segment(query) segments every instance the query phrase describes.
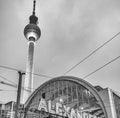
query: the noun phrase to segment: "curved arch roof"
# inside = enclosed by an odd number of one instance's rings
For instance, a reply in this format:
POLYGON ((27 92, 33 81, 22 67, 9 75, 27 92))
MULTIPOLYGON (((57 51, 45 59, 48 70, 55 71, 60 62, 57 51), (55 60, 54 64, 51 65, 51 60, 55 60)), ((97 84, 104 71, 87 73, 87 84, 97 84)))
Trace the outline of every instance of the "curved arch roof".
POLYGON ((28 99, 25 104, 25 107, 29 106, 30 103, 32 99, 38 92, 39 90, 40 92, 41 88, 45 86, 51 82, 53 82, 61 80, 67 80, 68 81, 77 83, 83 86, 91 92, 99 103, 99 104, 101 107, 104 113, 106 118, 108 118, 107 115, 107 113, 103 102, 100 96, 97 91, 91 84, 84 80, 80 78, 71 76, 59 76, 61 77, 57 77, 50 80, 46 82, 36 89, 28 99))

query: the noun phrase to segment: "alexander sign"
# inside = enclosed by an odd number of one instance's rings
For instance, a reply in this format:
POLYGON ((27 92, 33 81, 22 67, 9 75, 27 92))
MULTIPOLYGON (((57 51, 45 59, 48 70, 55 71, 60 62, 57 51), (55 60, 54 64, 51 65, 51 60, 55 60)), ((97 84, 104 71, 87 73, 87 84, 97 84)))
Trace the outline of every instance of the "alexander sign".
POLYGON ((41 98, 38 108, 38 110, 43 110, 47 112, 54 113, 52 114, 57 114, 63 116, 68 116, 68 118, 100 118, 95 116, 94 116, 88 113, 84 112, 81 110, 71 108, 67 106, 63 105, 59 102, 54 104, 54 106, 51 101, 52 100, 50 100, 46 102, 45 99, 41 98))

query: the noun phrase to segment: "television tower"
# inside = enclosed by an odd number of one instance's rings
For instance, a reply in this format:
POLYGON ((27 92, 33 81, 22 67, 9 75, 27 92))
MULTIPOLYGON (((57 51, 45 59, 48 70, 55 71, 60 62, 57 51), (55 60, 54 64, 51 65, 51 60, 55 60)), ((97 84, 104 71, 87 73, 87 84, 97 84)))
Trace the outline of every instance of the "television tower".
POLYGON ((28 41, 28 46, 29 44, 28 51, 28 55, 27 59, 26 72, 24 84, 24 88, 28 89, 30 91, 25 91, 24 89, 23 94, 23 103, 25 103, 28 98, 33 91, 33 62, 34 50, 35 42, 39 39, 41 35, 41 31, 39 27, 37 25, 38 21, 38 17, 35 16, 35 11, 36 1, 34 0, 33 3, 33 10, 32 14, 29 18, 30 21, 28 25, 26 25, 26 27, 24 29, 24 35, 28 41))

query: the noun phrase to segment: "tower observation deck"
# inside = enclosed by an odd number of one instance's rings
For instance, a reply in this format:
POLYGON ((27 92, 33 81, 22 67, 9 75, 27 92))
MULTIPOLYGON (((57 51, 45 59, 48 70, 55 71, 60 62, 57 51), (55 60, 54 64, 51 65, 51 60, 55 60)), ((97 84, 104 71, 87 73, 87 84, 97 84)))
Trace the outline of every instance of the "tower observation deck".
POLYGON ((24 35, 28 41, 28 54, 27 59, 26 72, 24 84, 24 88, 28 89, 30 91, 25 91, 24 89, 23 93, 23 103, 25 103, 28 98, 33 91, 33 74, 34 60, 33 62, 34 56, 34 50, 35 42, 39 39, 41 35, 41 31, 39 27, 37 26, 38 22, 38 19, 35 15, 35 11, 36 1, 34 0, 33 3, 33 10, 32 14, 29 18, 30 21, 28 25, 26 25, 26 27, 24 29, 24 35))

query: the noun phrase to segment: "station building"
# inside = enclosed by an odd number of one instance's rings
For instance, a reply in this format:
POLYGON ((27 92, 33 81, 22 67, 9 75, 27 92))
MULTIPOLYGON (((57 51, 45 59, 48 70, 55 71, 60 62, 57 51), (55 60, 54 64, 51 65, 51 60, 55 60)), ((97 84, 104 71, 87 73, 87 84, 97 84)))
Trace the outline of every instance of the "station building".
POLYGON ((54 78, 46 82, 36 89, 28 99, 25 104, 25 107, 26 111, 24 115, 25 117, 30 118, 120 118, 120 95, 108 88, 104 89, 99 86, 93 86, 89 83, 79 78, 70 76, 62 76, 60 77, 54 78))

